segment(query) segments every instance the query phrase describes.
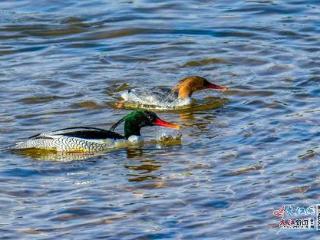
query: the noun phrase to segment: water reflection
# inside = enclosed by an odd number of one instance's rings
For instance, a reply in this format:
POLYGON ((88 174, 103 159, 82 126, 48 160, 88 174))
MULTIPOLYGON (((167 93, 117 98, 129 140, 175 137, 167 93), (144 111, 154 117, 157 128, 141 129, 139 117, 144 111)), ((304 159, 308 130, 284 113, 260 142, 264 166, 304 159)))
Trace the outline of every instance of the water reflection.
POLYGON ((146 158, 147 157, 141 158, 141 155, 140 158, 131 158, 131 161, 126 164, 125 167, 126 168, 131 171, 128 174, 128 181, 131 182, 141 182, 149 180, 154 180, 158 179, 158 175, 152 173, 155 172, 160 169, 161 166, 160 163, 154 160, 146 158))
MULTIPOLYGON (((0 80, 1 84, 0 95, 0 149, 12 145, 18 139, 30 136, 36 132, 72 126, 90 125, 106 128, 127 113, 126 108, 115 109, 118 92, 134 86, 173 86, 177 80, 189 75, 211 76, 214 81, 230 86, 230 90, 222 95, 206 92, 194 94, 195 104, 190 108, 163 112, 172 122, 182 122, 182 143, 173 144, 169 138, 168 145, 156 142, 140 147, 123 149, 99 154, 57 153, 17 155, 2 151, 0 164, 1 236, 4 240, 43 237, 50 239, 65 238, 72 235, 76 239, 105 239, 115 235, 122 239, 237 239, 259 238, 268 240, 280 238, 295 239, 297 232, 269 228, 277 225, 272 216, 272 209, 286 202, 312 204, 319 198, 319 118, 319 1, 252 0, 244 1, 151 1, 42 1, 20 0, 16 1, 0 1, 0 80), (74 161, 69 164, 61 161, 74 161)), ((299 232, 300 238, 319 239, 315 231, 299 232)), ((152 139, 153 131, 145 131, 145 136, 152 139)))
POLYGON ((61 152, 45 150, 30 149, 26 150, 13 151, 11 152, 19 155, 28 157, 35 160, 46 161, 68 162, 72 161, 81 160, 85 160, 103 155, 105 152, 104 153, 100 152, 93 153, 73 152, 61 152))
POLYGON ((134 148, 135 147, 131 147, 127 149, 126 148, 127 158, 129 159, 143 156, 143 149, 141 148, 136 147, 134 148))

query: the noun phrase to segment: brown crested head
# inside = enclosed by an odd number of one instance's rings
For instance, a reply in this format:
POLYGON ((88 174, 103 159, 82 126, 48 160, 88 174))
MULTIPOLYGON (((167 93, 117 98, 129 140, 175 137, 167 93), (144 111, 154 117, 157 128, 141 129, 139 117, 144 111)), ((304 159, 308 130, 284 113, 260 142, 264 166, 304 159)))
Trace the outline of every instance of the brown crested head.
POLYGON ((206 89, 213 89, 221 91, 224 91, 228 89, 227 87, 221 86, 211 83, 206 79, 202 77, 198 76, 190 76, 180 80, 177 85, 173 88, 173 91, 177 92, 179 97, 179 98, 183 99, 189 97, 191 97, 192 93, 195 91, 206 89))

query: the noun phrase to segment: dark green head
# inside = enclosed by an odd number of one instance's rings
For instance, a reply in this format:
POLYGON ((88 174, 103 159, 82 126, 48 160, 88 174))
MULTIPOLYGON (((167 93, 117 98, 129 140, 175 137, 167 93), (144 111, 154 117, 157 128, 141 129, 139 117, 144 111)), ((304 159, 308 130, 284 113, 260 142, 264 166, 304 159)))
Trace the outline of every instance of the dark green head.
POLYGON ((120 123, 124 121, 125 122, 124 127, 125 137, 127 138, 133 135, 140 136, 140 130, 142 127, 149 126, 156 126, 154 125, 161 126, 171 128, 179 129, 179 125, 173 124, 160 119, 155 113, 150 111, 144 110, 137 110, 130 113, 123 118, 112 126, 110 130, 114 131, 114 130, 120 123))

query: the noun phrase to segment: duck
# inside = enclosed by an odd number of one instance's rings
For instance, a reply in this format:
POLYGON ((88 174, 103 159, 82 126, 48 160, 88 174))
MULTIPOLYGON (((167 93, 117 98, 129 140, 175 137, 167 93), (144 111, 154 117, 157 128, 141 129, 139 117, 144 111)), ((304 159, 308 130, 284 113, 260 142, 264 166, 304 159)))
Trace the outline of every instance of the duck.
POLYGON ((160 126, 168 128, 178 129, 181 127, 175 123, 171 123, 161 119, 153 112, 145 110, 137 110, 130 113, 111 126, 112 127, 108 130, 92 127, 76 127, 66 128, 54 131, 37 134, 21 142, 16 143, 12 150, 28 150, 32 149, 39 150, 44 150, 60 152, 99 152, 133 143, 135 144, 142 141, 142 139, 140 131, 142 127, 151 126, 160 126), (124 135, 115 132, 116 127, 122 123, 124 121, 124 135))
POLYGON ((194 92, 201 90, 207 89, 211 89, 221 91, 225 91, 229 88, 222 86, 209 82, 206 78, 198 76, 189 76, 180 80, 173 88, 165 87, 141 88, 135 88, 127 90, 120 92, 120 97, 123 99, 115 105, 117 106, 115 107, 122 108, 127 105, 127 103, 136 105, 142 108, 147 109, 173 109, 190 105, 192 101, 191 97, 194 92))

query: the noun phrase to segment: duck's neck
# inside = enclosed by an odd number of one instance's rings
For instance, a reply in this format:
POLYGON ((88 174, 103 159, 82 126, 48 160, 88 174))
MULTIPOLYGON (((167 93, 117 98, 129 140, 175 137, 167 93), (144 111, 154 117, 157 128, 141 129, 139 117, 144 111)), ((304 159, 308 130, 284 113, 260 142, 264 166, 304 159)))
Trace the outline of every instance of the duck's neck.
POLYGON ((133 135, 138 136, 142 135, 140 133, 140 131, 141 127, 134 121, 132 121, 129 119, 130 120, 126 120, 124 126, 124 128, 125 138, 129 139, 128 138, 133 135))
POLYGON ((179 85, 181 86, 177 85, 179 86, 175 86, 173 90, 176 92, 177 92, 179 100, 180 99, 185 99, 190 98, 193 92, 191 87, 187 85, 179 85))

